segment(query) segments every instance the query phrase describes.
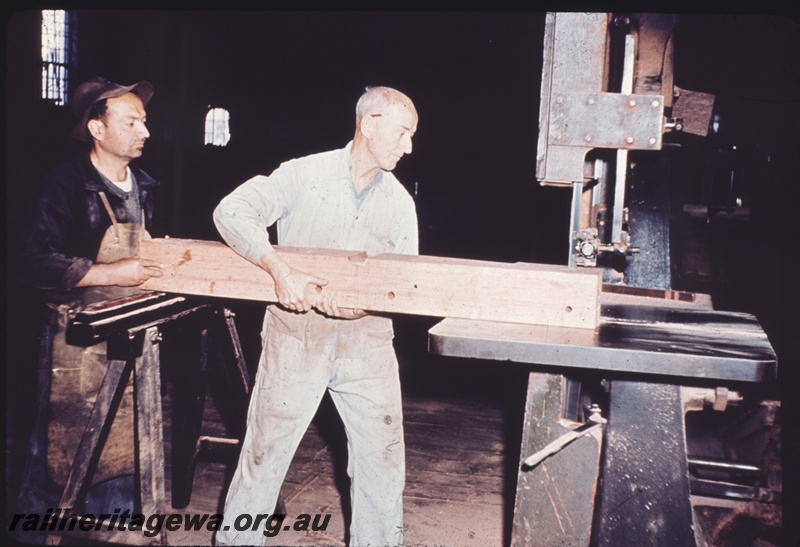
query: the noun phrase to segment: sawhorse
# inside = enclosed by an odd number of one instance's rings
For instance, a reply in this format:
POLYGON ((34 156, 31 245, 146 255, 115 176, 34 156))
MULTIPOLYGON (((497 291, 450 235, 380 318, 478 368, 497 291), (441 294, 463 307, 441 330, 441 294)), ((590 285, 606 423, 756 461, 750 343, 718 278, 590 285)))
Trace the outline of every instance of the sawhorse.
MULTIPOLYGON (((189 504, 198 452, 204 443, 217 442, 229 445, 239 443, 233 439, 200 437, 206 389, 205 379, 208 368, 209 339, 213 339, 221 348, 227 371, 241 388, 244 402, 249 396, 250 381, 232 314, 227 308, 164 293, 145 293, 133 297, 96 304, 76 313, 67 330, 68 343, 87 346, 106 340, 109 366, 98 393, 65 485, 56 507, 61 510, 74 508, 90 485, 92 471, 98 461, 124 389, 133 373, 135 414, 136 483, 139 500, 137 512, 145 516, 166 514, 160 344, 164 333, 174 327, 199 333, 199 359, 188 381, 177 389, 181 403, 173 406, 173 424, 177 433, 173 447, 172 507, 181 508, 189 504)), ((167 543, 165 527, 154 537, 128 530, 123 526, 90 522, 75 514, 68 518, 54 519, 44 530, 46 544, 59 544, 63 535, 100 542, 150 545, 167 543)), ((25 481, 37 475, 26 470, 25 481)), ((33 456, 41 465, 45 460, 38 454, 33 456)), ((40 480, 47 470, 39 470, 40 480)), ((184 367, 190 367, 189 360, 184 360, 184 367)))

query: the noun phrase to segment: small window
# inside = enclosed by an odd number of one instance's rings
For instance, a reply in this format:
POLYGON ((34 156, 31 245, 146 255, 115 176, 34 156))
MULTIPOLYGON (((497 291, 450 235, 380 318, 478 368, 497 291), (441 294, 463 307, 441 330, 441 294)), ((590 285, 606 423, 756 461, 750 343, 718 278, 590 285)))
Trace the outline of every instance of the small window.
POLYGON ((205 124, 205 139, 204 144, 209 144, 217 146, 226 146, 230 139, 230 116, 228 110, 221 108, 210 108, 207 114, 205 124))
POLYGON ((64 10, 42 10, 41 39, 42 77, 42 98, 57 105, 64 105, 68 104, 70 72, 76 63, 75 42, 77 18, 64 10))

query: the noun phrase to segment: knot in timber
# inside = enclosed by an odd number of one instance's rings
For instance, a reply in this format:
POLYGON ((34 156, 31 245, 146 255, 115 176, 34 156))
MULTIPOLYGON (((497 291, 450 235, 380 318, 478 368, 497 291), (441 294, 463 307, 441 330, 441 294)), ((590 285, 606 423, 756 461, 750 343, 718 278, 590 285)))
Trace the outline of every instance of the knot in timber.
POLYGON ((360 264, 365 264, 368 257, 368 256, 366 252, 361 252, 356 254, 348 256, 348 261, 360 264))

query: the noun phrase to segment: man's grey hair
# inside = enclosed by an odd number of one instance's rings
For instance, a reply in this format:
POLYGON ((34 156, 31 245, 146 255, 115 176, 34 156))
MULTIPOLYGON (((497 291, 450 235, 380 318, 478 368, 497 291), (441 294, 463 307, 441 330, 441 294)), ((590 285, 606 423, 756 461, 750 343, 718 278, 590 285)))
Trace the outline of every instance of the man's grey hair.
POLYGON ((356 106, 356 124, 358 125, 366 114, 380 114, 388 108, 394 100, 400 100, 407 99, 405 95, 393 88, 382 86, 367 86, 359 99, 356 106))

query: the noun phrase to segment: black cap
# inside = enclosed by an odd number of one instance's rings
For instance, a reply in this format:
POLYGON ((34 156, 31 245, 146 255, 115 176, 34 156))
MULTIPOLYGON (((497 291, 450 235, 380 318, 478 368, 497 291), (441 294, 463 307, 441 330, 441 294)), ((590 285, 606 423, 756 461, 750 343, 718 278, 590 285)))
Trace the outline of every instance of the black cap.
POLYGON ((91 141, 87 128, 89 110, 97 102, 104 99, 119 97, 130 92, 138 96, 146 107, 153 94, 153 85, 147 81, 141 81, 128 87, 120 85, 101 77, 96 77, 78 86, 72 98, 71 105, 72 111, 80 119, 70 135, 74 139, 86 142, 91 141))

